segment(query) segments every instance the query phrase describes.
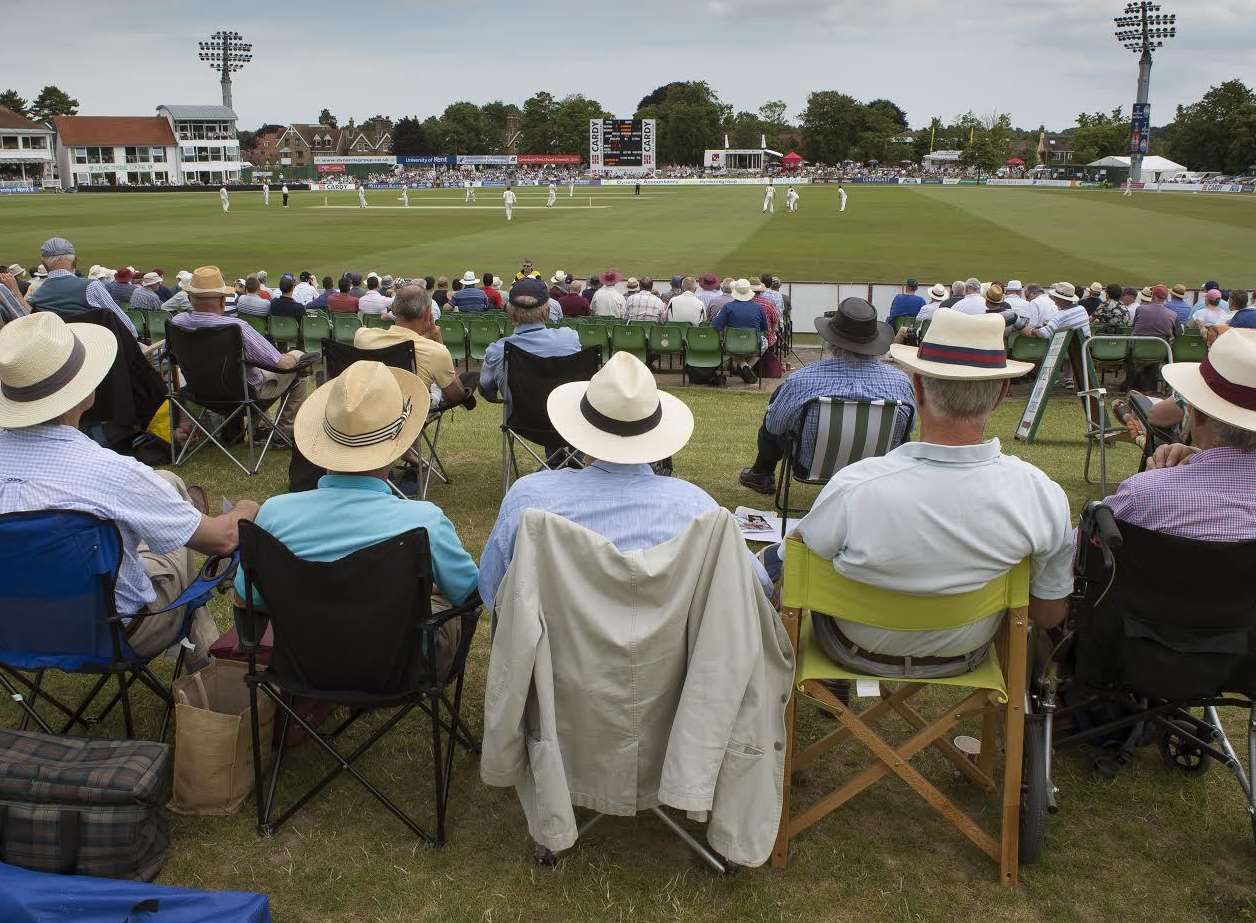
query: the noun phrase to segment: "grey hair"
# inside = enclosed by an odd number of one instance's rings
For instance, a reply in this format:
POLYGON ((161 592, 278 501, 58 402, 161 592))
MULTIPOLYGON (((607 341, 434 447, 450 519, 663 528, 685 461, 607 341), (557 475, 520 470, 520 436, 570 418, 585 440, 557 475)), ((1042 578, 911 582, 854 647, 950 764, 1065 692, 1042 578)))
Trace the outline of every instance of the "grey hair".
POLYGON ((682 291, 688 292, 692 292, 696 290, 697 284, 694 278, 686 276, 682 280, 681 287, 682 291))
POLYGON ((730 277, 725 277, 721 283, 721 292, 724 294, 731 294, 734 280, 730 277))
POLYGON ((855 363, 862 362, 873 362, 878 360, 878 357, 854 352, 850 350, 831 344, 827 344, 826 347, 828 356, 832 358, 841 359, 847 362, 855 363))
POLYGON ((1028 283, 1024 289, 1024 294, 1027 296, 1036 296, 1042 294, 1044 290, 1043 286, 1038 283, 1028 283))
POLYGON ((1228 447, 1246 454, 1256 454, 1256 431, 1243 429, 1221 421, 1214 418, 1210 418, 1215 437, 1219 447, 1228 447))
POLYGON ((412 322, 422 319, 430 310, 432 302, 430 294, 422 287, 416 284, 403 286, 397 293, 389 310, 400 320, 412 322))
POLYGON ((981 291, 981 280, 971 277, 965 281, 965 293, 977 293, 981 291))
POLYGON ((954 281, 951 286, 951 290, 952 296, 963 296, 965 293, 965 283, 962 281, 954 281))
POLYGON ((962 421, 973 421, 987 418, 997 405, 1002 394, 1003 381, 998 379, 989 381, 947 380, 921 376, 925 398, 931 409, 939 416, 962 421))

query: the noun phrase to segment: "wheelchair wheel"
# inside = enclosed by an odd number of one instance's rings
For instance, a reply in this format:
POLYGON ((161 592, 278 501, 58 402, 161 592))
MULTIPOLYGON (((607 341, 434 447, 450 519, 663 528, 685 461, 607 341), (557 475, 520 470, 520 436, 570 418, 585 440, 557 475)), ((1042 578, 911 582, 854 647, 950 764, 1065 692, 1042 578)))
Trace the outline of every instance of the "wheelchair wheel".
MULTIPOLYGON (((1166 730, 1160 738, 1159 747, 1162 758, 1170 768, 1176 768, 1188 776, 1203 776, 1211 766, 1212 758, 1186 736, 1173 730, 1166 730)), ((1199 737, 1200 733, 1194 725, 1184 721, 1170 722, 1184 732, 1199 737)))
POLYGON ((1028 715, 1025 722, 1019 822, 1019 860, 1021 864, 1031 864, 1037 861, 1044 846, 1049 805, 1049 781, 1046 768, 1046 755, 1045 724, 1042 715, 1028 715))

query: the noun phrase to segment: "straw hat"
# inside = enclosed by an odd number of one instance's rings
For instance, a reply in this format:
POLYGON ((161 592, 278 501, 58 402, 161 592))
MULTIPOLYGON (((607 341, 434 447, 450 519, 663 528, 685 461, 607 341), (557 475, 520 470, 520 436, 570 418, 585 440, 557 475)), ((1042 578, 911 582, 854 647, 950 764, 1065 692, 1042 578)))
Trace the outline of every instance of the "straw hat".
POLYGON ((218 294, 227 295, 234 294, 235 290, 232 286, 227 285, 220 270, 217 266, 203 266, 197 268, 191 275, 188 281, 181 286, 189 294, 195 295, 212 294, 218 294))
POLYGON ((1236 328, 1219 335, 1201 363, 1175 363, 1163 366, 1161 372, 1165 381, 1191 405, 1210 417, 1248 431, 1256 431, 1256 330, 1236 328))
POLYGON ((1072 283, 1066 282, 1058 282, 1053 284, 1047 292, 1048 296, 1054 299, 1075 304, 1080 300, 1076 293, 1076 288, 1072 283))
POLYGON ((424 426, 430 406, 430 393, 418 376, 406 370, 390 368, 378 362, 360 360, 352 364, 339 376, 315 390, 303 403, 294 421, 294 435, 298 448, 314 464, 335 472, 370 472, 389 466, 412 446, 424 426))
POLYGON ((563 270, 556 270, 550 281, 550 284, 555 285, 563 285, 567 284, 566 275, 563 270))
POLYGON ((21 428, 51 421, 72 409, 92 394, 112 366, 118 349, 117 339, 110 329, 99 325, 85 323, 67 324, 53 312, 39 312, 13 320, 0 329, 0 427, 21 428))
POLYGON ((466 270, 461 279, 461 284, 464 286, 474 286, 479 284, 479 277, 471 270, 466 270))
POLYGON ((985 296, 986 303, 989 305, 1002 305, 1004 301, 1004 289, 997 283, 991 283, 986 287, 985 296))
POLYGON ((754 292, 749 280, 742 278, 736 280, 732 286, 732 296, 734 300, 745 302, 753 300, 754 296, 754 292))
POLYGON ((1181 283, 1172 285, 1171 294, 1180 299, 1184 299, 1187 293, 1187 289, 1185 285, 1181 283))
POLYGON ((891 357, 910 371, 929 377, 947 380, 990 380, 1019 377, 1033 370, 1033 363, 1008 360, 1004 340, 1005 321, 997 314, 968 315, 951 309, 940 309, 936 313, 918 348, 894 343, 890 348, 891 357))
POLYGON ((941 283, 937 283, 930 288, 929 293, 930 300, 939 302, 944 300, 950 296, 950 289, 941 283))
POLYGON ((1150 286, 1146 286, 1139 291, 1137 298, 1138 303, 1148 303, 1152 301, 1152 289, 1150 286))
POLYGON ((1102 296, 1105 291, 1103 284, 1097 281, 1093 281, 1088 287, 1087 291, 1090 296, 1102 296))
POLYGON ((637 292, 641 288, 639 280, 634 277, 629 277, 626 282, 626 290, 629 292, 637 292))
POLYGON ((573 382, 561 385, 550 394, 547 404, 548 415, 554 428, 569 445, 593 457, 610 463, 630 464, 650 463, 674 455, 690 440, 694 425, 693 415, 684 403, 672 395, 658 391, 653 375, 644 363, 627 352, 618 352, 587 382, 573 382))

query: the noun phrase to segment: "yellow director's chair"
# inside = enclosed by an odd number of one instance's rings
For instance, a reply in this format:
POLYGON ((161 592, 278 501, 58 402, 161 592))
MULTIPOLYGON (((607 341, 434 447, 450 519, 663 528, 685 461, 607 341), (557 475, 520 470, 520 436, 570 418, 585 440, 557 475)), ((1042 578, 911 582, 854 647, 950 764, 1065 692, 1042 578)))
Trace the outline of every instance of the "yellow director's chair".
POLYGON ((1000 578, 973 592, 943 597, 912 596, 863 585, 837 574, 831 561, 813 554, 799 539, 788 539, 784 559, 781 617, 797 654, 796 691, 835 716, 841 727, 802 750, 795 750, 796 694, 786 710, 787 742, 782 818, 772 865, 785 867, 791 840, 892 772, 1000 866, 1000 881, 1007 887, 1018 884, 1018 834, 1026 692, 1026 667, 1028 628, 1029 564, 1024 561, 1000 578), (936 679, 908 679, 857 674, 839 667, 825 653, 813 635, 812 620, 802 616, 814 611, 886 630, 935 630, 962 627, 999 613, 1007 612, 997 640, 980 665, 964 675, 936 679), (995 790, 994 763, 996 733, 1001 712, 1004 724, 1005 757, 1000 839, 994 839, 910 764, 913 757, 933 746, 967 778, 989 793, 995 790), (791 814, 791 773, 813 764, 850 736, 868 749, 879 760, 796 816, 791 814), (844 705, 822 683, 827 680, 870 680, 880 682, 880 701, 859 713, 844 705), (928 686, 950 686, 972 691, 931 723, 908 702, 928 686), (947 737, 961 720, 981 714, 983 721, 982 748, 975 761, 957 748, 947 737), (878 719, 895 712, 915 730, 910 738, 895 746, 872 727, 878 719))

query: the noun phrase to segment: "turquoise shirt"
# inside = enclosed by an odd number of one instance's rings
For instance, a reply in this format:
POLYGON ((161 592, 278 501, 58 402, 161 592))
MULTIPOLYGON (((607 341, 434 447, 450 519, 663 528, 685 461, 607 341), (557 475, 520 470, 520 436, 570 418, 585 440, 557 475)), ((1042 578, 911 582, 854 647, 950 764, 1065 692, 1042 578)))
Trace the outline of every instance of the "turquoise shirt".
MULTIPOLYGON (((401 499, 392 494, 386 482, 373 476, 327 474, 319 479, 317 489, 268 498, 256 516, 256 524, 275 537, 300 559, 325 562, 338 560, 357 551, 416 528, 427 529, 435 580, 442 594, 454 605, 461 605, 478 585, 478 570, 474 561, 462 546, 452 524, 438 507, 430 502, 401 499)), ((243 600, 245 590, 242 569, 235 576, 235 590, 243 600)), ((254 604, 262 608, 256 595, 254 604)))

